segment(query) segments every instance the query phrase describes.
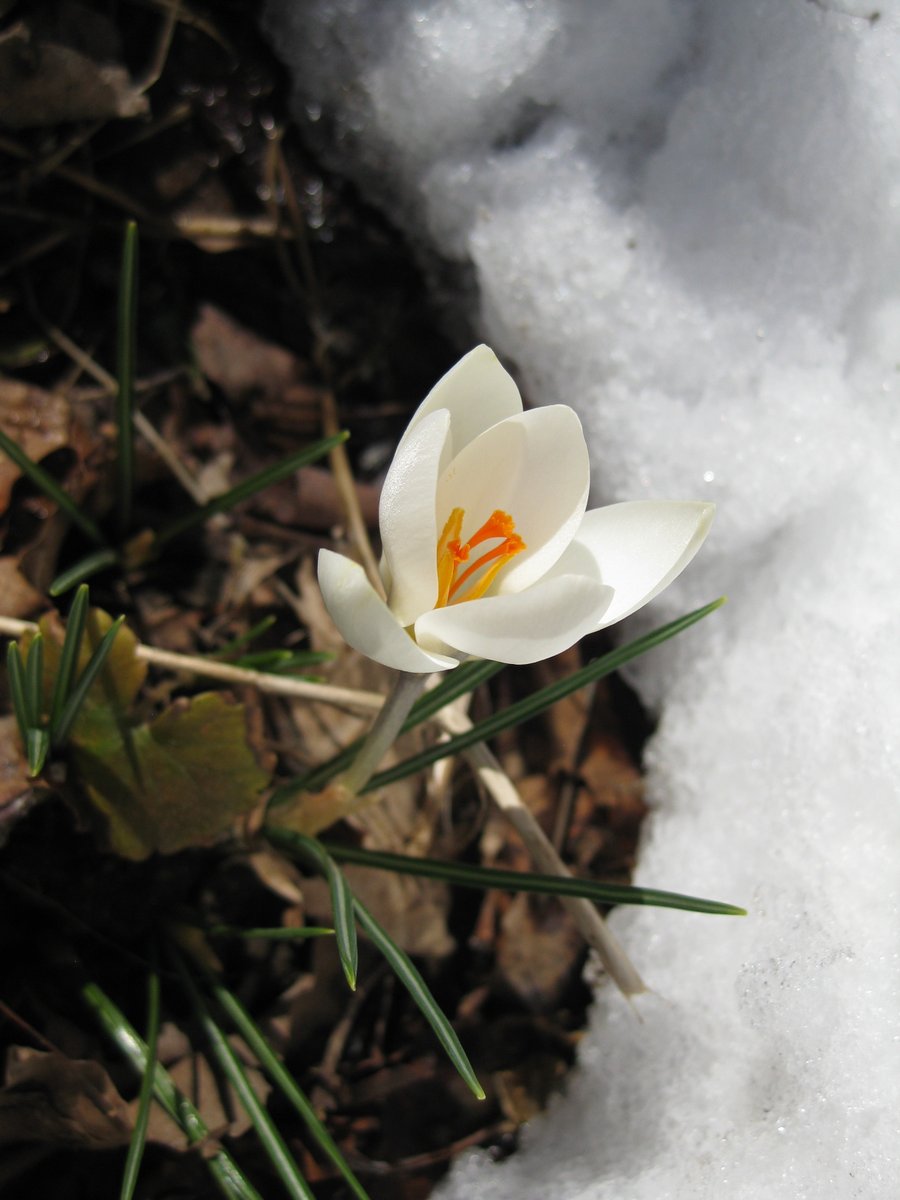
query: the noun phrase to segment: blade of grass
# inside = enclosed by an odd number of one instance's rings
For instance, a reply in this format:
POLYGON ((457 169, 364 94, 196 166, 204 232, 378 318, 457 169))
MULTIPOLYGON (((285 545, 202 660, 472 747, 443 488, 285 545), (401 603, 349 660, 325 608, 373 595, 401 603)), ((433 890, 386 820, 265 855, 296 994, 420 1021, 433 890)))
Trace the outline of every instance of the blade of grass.
POLYGON ((236 996, 208 971, 204 970, 204 975, 212 994, 267 1073, 306 1125, 309 1132, 324 1154, 344 1179, 358 1200, 369 1200, 368 1195, 346 1162, 341 1152, 306 1096, 273 1051, 262 1032, 236 996))
POLYGON ((48 590, 50 595, 55 598, 63 594, 71 588, 107 568, 116 565, 119 561, 118 554, 113 550, 108 548, 96 551, 86 556, 58 575, 51 583, 48 590))
POLYGON ((0 448, 19 468, 26 477, 47 496, 52 499, 91 540, 100 545, 104 544, 104 538, 95 522, 83 513, 72 499, 46 471, 36 463, 4 432, 0 429, 0 448))
POLYGON ((293 1158, 286 1144, 254 1090, 241 1063, 235 1054, 223 1031, 212 1015, 183 958, 173 945, 169 947, 174 963, 198 1020, 207 1038, 213 1054, 223 1074, 234 1090, 270 1160, 271 1164, 292 1200, 316 1200, 293 1158))
MULTIPOLYGON (((745 916, 747 910, 727 903, 708 900, 673 892, 630 885, 610 884, 583 878, 563 877, 530 873, 402 855, 325 842, 322 846, 333 859, 367 867, 434 879, 480 890, 497 889, 513 892, 528 892, 550 895, 576 896, 607 905, 640 905, 662 907, 715 915, 745 916)), ((268 839, 278 845, 280 830, 265 827, 264 832, 268 839)))
POLYGON ((43 635, 37 631, 30 644, 24 670, 24 688, 26 717, 29 730, 39 729, 41 723, 43 700, 43 672, 44 656, 43 635))
POLYGON ((316 840, 298 833, 292 844, 292 849, 313 863, 318 871, 325 876, 329 888, 335 927, 336 942, 343 970, 352 991, 356 988, 358 964, 358 949, 356 929, 354 918, 354 896, 343 874, 335 863, 316 840))
POLYGON ((146 1063, 140 1089, 137 1113, 125 1165, 119 1200, 132 1200, 136 1185, 145 1146, 154 1089, 154 1079, 157 1062, 157 1048, 160 1019, 160 992, 159 975, 154 963, 147 980, 147 1014, 146 1063))
POLYGON ((104 664, 120 627, 124 621, 124 616, 120 616, 113 623, 101 639, 78 680, 72 689, 63 709, 53 734, 55 745, 60 746, 64 743, 78 714, 80 708, 89 690, 104 664))
POLYGON ((206 932, 211 935, 233 936, 247 939, 256 938, 279 941, 299 940, 312 937, 330 936, 334 935, 334 929, 326 927, 307 926, 300 928, 272 927, 256 927, 244 928, 221 924, 209 927, 206 932))
POLYGON ((414 1002, 427 1020, 457 1071, 478 1100, 486 1096, 459 1039, 447 1018, 435 1000, 422 977, 406 953, 395 943, 362 903, 356 898, 354 905, 359 922, 406 988, 414 1002))
POLYGON ((468 747, 496 736, 499 732, 530 719, 572 692, 612 673, 623 665, 679 633, 719 608, 726 600, 720 598, 591 662, 565 679, 556 682, 493 714, 467 731, 429 748, 373 776, 362 790, 366 792, 380 788, 421 770, 442 758, 459 753, 468 747))
POLYGON ((270 614, 262 619, 243 634, 239 635, 225 643, 213 652, 210 656, 216 658, 229 656, 267 631, 275 624, 276 618, 274 614, 270 614))
MULTIPOLYGON (((150 1060, 146 1045, 118 1008, 94 982, 88 982, 82 989, 82 996, 107 1034, 141 1078, 147 1070, 150 1060)), ((196 1108, 176 1087, 165 1069, 157 1061, 153 1074, 154 1098, 183 1131, 192 1145, 207 1142, 210 1137, 210 1131, 196 1108)), ((221 1148, 205 1160, 214 1179, 228 1200, 263 1200, 228 1152, 221 1148)))
POLYGON ((77 667, 89 601, 89 587, 81 583, 71 604, 51 702, 49 728, 52 733, 60 717, 73 683, 77 667))
POLYGON ((157 534, 155 543, 158 548, 207 520, 213 515, 226 512, 253 495, 290 475, 300 468, 322 457, 348 437, 347 433, 343 432, 332 437, 322 440, 307 448, 260 472, 167 526, 157 534))
POLYGON ((116 417, 118 430, 118 450, 116 464, 117 519, 120 534, 124 533, 131 521, 134 486, 134 431, 133 408, 135 365, 137 304, 137 224, 130 220, 126 225, 123 243, 118 294, 117 353, 117 383, 116 417))
POLYGON ((50 737, 46 729, 40 728, 28 728, 25 743, 29 774, 33 778, 39 775, 45 763, 50 746, 50 737))
POLYGON ((10 641, 7 648, 7 675, 11 701, 23 746, 26 744, 28 727, 28 710, 25 693, 24 670, 18 643, 14 641, 10 641))

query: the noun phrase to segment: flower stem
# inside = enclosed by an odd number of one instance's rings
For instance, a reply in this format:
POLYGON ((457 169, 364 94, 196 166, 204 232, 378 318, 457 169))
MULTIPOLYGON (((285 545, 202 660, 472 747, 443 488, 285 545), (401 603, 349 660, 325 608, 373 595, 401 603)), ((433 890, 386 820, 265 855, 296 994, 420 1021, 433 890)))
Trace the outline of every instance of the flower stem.
POLYGON ((386 752, 396 739, 414 703, 424 691, 428 674, 398 672, 393 686, 367 735, 353 763, 338 781, 346 793, 352 796, 358 795, 368 782, 377 769, 386 752))

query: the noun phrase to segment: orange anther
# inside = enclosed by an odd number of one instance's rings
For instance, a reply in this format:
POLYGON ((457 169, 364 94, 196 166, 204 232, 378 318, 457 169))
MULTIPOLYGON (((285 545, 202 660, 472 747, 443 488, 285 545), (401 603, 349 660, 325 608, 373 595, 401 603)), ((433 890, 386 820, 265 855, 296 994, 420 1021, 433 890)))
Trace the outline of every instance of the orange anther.
POLYGON ((445 525, 437 545, 438 594, 435 608, 478 598, 484 595, 503 566, 513 557, 527 547, 515 530, 515 524, 511 516, 501 510, 495 510, 477 532, 464 543, 459 542, 465 510, 454 507, 445 525), (500 544, 484 552, 457 578, 457 570, 460 564, 467 561, 474 547, 489 540, 499 540, 500 544))

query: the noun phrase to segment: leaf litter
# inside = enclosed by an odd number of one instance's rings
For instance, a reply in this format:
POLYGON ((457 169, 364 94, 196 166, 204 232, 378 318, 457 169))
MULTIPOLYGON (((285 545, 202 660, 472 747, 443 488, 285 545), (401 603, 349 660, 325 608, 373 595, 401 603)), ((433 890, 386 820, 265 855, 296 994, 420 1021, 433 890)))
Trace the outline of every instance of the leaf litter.
MULTIPOLYGON (((253 26, 254 4, 240 0, 206 16, 183 4, 158 83, 141 92, 139 76, 162 30, 165 6, 50 3, 61 24, 84 8, 83 39, 55 42, 70 53, 66 77, 82 95, 61 121, 54 93, 39 81, 35 120, 0 147, 17 198, 4 209, 2 364, 16 372, 0 379, 0 424, 101 523, 110 520, 116 282, 122 217, 140 216, 141 250, 136 393, 142 417, 159 437, 136 439, 135 533, 144 540, 188 508, 321 435, 329 395, 337 396, 361 512, 371 531, 377 524, 378 478, 414 405, 456 357, 402 240, 342 182, 323 174, 285 118, 285 83, 253 26), (98 109, 87 77, 101 61, 118 79, 98 109), (296 198, 289 211, 282 169, 296 198)), ((135 642, 210 657, 274 617, 247 649, 321 650, 335 656, 313 672, 343 685, 383 691, 384 675, 341 645, 320 602, 312 566, 318 547, 345 545, 350 525, 330 470, 312 465, 172 544, 159 559, 143 553, 91 582, 95 604, 128 617, 103 676, 95 682, 65 750, 38 784, 28 781, 12 718, 0 722, 3 928, 0 1028, 8 1058, 3 1092, 46 1107, 65 1094, 60 1127, 41 1133, 42 1150, 3 1177, 10 1194, 118 1195, 121 1154, 98 1156, 85 1145, 122 1145, 133 1120, 137 1083, 77 1000, 87 971, 143 1029, 149 943, 174 924, 290 930, 331 916, 323 886, 272 850, 242 839, 256 827, 267 786, 315 766, 361 733, 367 718, 320 704, 259 694, 239 685, 211 693, 192 674, 149 669, 134 656, 135 642)), ((358 992, 348 992, 332 938, 280 941, 217 935, 209 941, 229 984, 316 1105, 373 1200, 423 1198, 459 1151, 488 1144, 499 1157, 514 1150, 519 1125, 543 1108, 573 1062, 590 995, 581 975, 586 952, 557 902, 465 890, 348 867, 358 893, 417 962, 464 1041, 489 1097, 479 1105, 440 1054, 422 1017, 362 940, 358 992)), ((627 880, 643 808, 638 769, 642 725, 617 686, 570 699, 496 743, 503 765, 557 847, 581 872, 627 880)), ((464 769, 441 763, 425 779, 393 785, 382 806, 348 820, 339 835, 370 847, 528 870, 528 854, 464 769)), ((227 1143, 267 1196, 279 1186, 170 979, 164 973, 162 1058, 212 1130, 199 1155, 153 1110, 142 1195, 216 1195, 200 1159, 227 1143)), ((60 512, 0 455, 0 573, 4 617, 44 617, 47 686, 56 667, 62 625, 46 587, 89 548, 60 512)), ((318 1196, 344 1195, 332 1168, 305 1145, 295 1118, 263 1085, 244 1046, 234 1043, 318 1196)), ((578 651, 547 665, 502 673, 472 711, 510 702, 577 665, 578 651)), ((18 54, 24 33, 5 28, 18 54)), ((95 613, 94 641, 110 619, 95 613)))

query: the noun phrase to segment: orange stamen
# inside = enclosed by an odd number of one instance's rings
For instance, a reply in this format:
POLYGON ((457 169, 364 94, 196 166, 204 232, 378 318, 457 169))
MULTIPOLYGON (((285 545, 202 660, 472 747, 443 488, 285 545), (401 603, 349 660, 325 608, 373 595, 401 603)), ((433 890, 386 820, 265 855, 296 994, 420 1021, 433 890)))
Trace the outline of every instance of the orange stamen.
POLYGON ((443 529, 437 547, 438 595, 435 607, 476 599, 484 595, 503 566, 513 557, 527 547, 524 541, 515 531, 515 525, 511 515, 497 509, 467 542, 461 544, 460 537, 464 515, 464 509, 454 507, 443 529), (489 540, 499 540, 499 544, 484 552, 457 578, 457 571, 460 564, 467 561, 473 548, 489 540), (482 572, 476 582, 470 583, 474 576, 482 572))

